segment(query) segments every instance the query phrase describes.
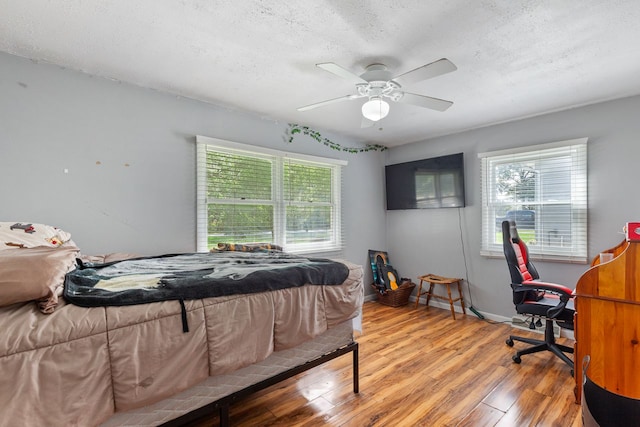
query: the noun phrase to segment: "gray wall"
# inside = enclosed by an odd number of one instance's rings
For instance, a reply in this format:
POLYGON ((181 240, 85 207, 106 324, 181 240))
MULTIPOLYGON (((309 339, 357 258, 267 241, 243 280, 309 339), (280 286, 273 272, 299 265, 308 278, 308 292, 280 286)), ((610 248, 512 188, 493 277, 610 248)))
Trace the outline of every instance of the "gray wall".
MULTIPOLYGON (((280 123, 254 115, 100 78, 0 53, 0 210, 0 221, 25 221, 55 225, 69 232, 84 253, 132 252, 145 255, 195 251, 195 135, 202 135, 300 153, 349 160, 344 175, 345 225, 347 241, 344 258, 366 266, 368 248, 383 248, 387 239, 384 233, 385 217, 382 173, 385 154, 377 152, 350 154, 332 150, 304 136, 298 137, 290 145, 284 141, 286 123, 280 123)), ((343 145, 355 145, 344 137, 322 134, 343 145)))
MULTIPOLYGON (((509 275, 504 258, 494 259, 480 256, 481 234, 481 193, 479 153, 495 150, 584 137, 588 137, 588 216, 588 235, 589 259, 600 251, 613 246, 623 240, 622 229, 626 222, 640 219, 640 200, 634 193, 638 171, 640 123, 637 113, 640 109, 640 97, 631 97, 453 135, 391 149, 387 160, 389 164, 460 152, 464 152, 467 207, 460 209, 393 211, 387 213, 388 250, 393 254, 393 261, 403 276, 414 277, 426 273, 434 273, 446 276, 468 278, 464 286, 467 302, 473 302, 474 307, 481 311, 507 317, 513 314, 509 284, 509 275)), ((573 288, 588 265, 547 262, 535 262, 543 280, 565 284, 573 288)))
MULTIPOLYGON (((287 125, 246 113, 124 84, 0 53, 0 220, 41 222, 56 225, 70 232, 84 253, 128 252, 154 254, 195 250, 195 138, 197 134, 301 153, 349 160, 344 177, 345 225, 347 240, 345 258, 365 266, 368 283, 367 249, 388 250, 394 265, 405 278, 427 273, 468 278, 467 301, 483 312, 510 317, 513 313, 505 261, 480 257, 480 174, 477 153, 586 136, 589 140, 589 256, 622 240, 620 232, 626 221, 640 220, 640 200, 632 193, 640 150, 640 124, 635 113, 640 110, 640 97, 628 98, 402 146, 383 153, 348 154, 331 150, 306 137, 299 137, 290 145, 282 140, 287 125), (465 152, 467 207, 463 209, 384 211, 384 165, 452 153, 465 152)), ((587 266, 546 262, 536 264, 544 279, 573 285, 587 266)), ((347 139, 326 132, 325 136, 344 145, 354 145, 347 139)))

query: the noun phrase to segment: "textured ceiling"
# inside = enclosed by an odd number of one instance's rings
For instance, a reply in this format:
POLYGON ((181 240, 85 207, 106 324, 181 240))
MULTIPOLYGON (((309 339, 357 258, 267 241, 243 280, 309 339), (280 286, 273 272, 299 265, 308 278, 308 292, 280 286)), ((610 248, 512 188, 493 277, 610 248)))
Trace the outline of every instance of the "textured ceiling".
POLYGON ((360 141, 393 146, 516 119, 640 93, 640 2, 636 0, 486 0, 482 1, 452 0, 299 0, 286 2, 274 0, 60 0, 0 1, 0 51, 236 109, 246 110, 273 121, 298 123, 347 135, 360 141), (316 63, 333 62, 360 75, 370 63, 384 63, 395 76, 446 56, 458 67, 456 71, 411 85, 404 90, 455 102, 445 113, 393 102, 389 116, 370 128, 361 129, 360 98, 301 112, 296 107, 355 93, 354 84, 316 67, 316 63))

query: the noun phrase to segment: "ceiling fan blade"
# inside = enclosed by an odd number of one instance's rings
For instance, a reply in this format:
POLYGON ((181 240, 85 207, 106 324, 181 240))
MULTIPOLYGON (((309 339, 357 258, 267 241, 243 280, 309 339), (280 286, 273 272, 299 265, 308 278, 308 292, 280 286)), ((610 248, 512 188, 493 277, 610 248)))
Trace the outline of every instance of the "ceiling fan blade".
POLYGON ((307 111, 319 107, 339 102, 344 101, 350 100, 361 97, 360 95, 356 95, 350 94, 351 95, 346 95, 342 97, 332 99, 323 101, 305 106, 297 108, 298 111, 307 111))
POLYGON ((392 79, 393 80, 403 86, 412 84, 450 72, 454 71, 458 68, 446 58, 439 59, 440 60, 427 64, 405 73, 392 79))
POLYGON ((349 70, 342 67, 334 63, 328 62, 330 63, 320 63, 315 65, 318 67, 324 69, 324 70, 355 83, 369 83, 349 70))
POLYGON ((448 109, 454 102, 449 101, 417 94, 409 93, 404 92, 401 98, 397 102, 405 103, 414 105, 435 110, 440 111, 444 111, 448 109))

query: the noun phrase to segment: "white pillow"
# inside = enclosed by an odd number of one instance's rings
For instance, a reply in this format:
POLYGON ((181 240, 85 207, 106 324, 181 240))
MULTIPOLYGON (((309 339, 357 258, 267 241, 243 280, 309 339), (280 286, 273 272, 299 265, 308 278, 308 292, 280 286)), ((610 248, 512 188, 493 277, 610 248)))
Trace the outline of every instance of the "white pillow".
POLYGON ((48 225, 22 222, 0 222, 0 250, 19 248, 48 247, 59 247, 71 239, 71 234, 62 230, 48 225))

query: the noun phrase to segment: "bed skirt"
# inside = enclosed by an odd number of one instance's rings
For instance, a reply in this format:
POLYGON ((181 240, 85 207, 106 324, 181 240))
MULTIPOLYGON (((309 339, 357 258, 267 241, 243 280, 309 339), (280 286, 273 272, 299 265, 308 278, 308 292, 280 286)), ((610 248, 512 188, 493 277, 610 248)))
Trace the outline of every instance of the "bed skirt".
POLYGON ((225 397, 268 379, 288 370, 317 359, 338 349, 353 343, 353 319, 345 321, 326 331, 312 340, 303 343, 293 348, 275 352, 262 361, 238 370, 231 373, 210 377, 191 388, 154 404, 130 411, 117 413, 100 426, 105 427, 121 427, 125 426, 152 427, 168 422, 219 400, 225 397))

